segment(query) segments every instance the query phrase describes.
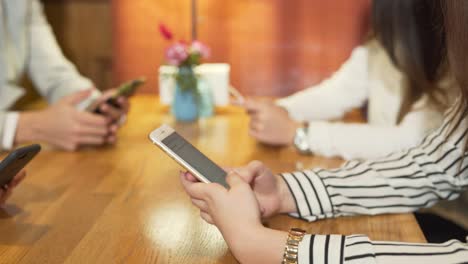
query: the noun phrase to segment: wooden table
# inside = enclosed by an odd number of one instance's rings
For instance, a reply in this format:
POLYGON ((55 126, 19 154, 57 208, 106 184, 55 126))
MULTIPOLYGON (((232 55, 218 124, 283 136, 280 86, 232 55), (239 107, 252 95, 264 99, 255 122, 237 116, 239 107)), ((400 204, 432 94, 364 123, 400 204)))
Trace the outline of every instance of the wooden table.
MULTIPOLYGON (((119 141, 115 146, 70 153, 46 149, 28 166, 28 177, 18 188, 0 215, 0 263, 237 263, 231 254, 217 229, 203 222, 198 213, 182 190, 178 178, 179 166, 147 140, 148 133, 162 123, 168 123, 219 164, 226 166, 241 166, 255 159, 262 160, 276 172, 294 170, 298 160, 305 166, 337 167, 342 161, 321 158, 300 156, 291 148, 271 148, 259 144, 247 135, 248 119, 240 109, 232 108, 221 109, 216 117, 191 124, 177 124, 165 109, 157 104, 157 98, 152 96, 139 96, 133 99, 133 106, 128 123, 119 133, 119 141)), ((309 223, 283 216, 275 217, 266 223, 272 228, 286 230, 293 226, 300 227, 314 233, 342 233, 346 234, 363 233, 376 240, 399 240, 417 242, 425 242, 422 232, 411 214, 369 217, 350 217, 309 223)))

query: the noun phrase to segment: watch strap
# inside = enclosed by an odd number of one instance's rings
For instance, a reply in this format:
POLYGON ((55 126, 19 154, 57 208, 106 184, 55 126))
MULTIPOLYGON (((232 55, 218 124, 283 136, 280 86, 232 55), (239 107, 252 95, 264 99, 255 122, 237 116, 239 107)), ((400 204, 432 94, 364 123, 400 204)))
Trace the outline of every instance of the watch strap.
POLYGON ((298 252, 299 244, 302 240, 305 235, 305 231, 301 229, 297 228, 293 228, 291 229, 290 229, 285 247, 282 264, 297 264, 298 262, 298 252))

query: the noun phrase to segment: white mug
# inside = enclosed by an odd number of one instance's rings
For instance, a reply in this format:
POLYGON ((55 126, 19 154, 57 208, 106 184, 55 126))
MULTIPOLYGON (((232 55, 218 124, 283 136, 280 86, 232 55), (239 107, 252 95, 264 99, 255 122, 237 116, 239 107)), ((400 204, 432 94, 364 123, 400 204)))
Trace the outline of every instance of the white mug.
MULTIPOLYGON (((212 91, 215 105, 220 106, 224 106, 229 104, 229 86, 230 80, 229 76, 230 72, 230 65, 225 63, 206 63, 195 67, 194 72, 204 80, 212 91)), ((177 68, 174 66, 164 65, 159 67, 159 83, 160 99, 163 104, 170 104, 172 103, 175 84, 174 78, 171 77, 177 72, 177 68)))

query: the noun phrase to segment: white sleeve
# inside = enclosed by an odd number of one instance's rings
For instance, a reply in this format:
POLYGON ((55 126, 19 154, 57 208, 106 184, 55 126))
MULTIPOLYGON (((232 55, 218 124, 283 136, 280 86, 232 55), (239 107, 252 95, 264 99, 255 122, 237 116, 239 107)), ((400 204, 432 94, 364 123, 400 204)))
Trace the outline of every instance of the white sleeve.
POLYGON ((1 135, 0 140, 0 150, 10 150, 13 148, 17 125, 19 117, 19 113, 15 112, 6 112, 2 114, 2 118, 0 119, 3 123, 0 127, 2 130, 0 134, 1 135))
POLYGON ((318 85, 307 88, 290 96, 277 101, 278 105, 285 108, 293 119, 300 121, 306 121, 330 119, 340 118, 351 109, 362 106, 368 98, 368 48, 360 46, 354 49, 350 57, 329 79, 325 80, 318 85))
POLYGON ((413 146, 420 142, 424 136, 439 126, 442 122, 442 114, 435 109, 427 108, 415 110, 407 114, 400 124, 393 126, 381 126, 366 124, 357 124, 333 123, 321 121, 310 122, 308 135, 310 150, 316 154, 328 157, 338 156, 347 159, 369 159, 381 157, 390 153, 403 150, 413 146))
POLYGON ((63 97, 77 91, 94 87, 90 80, 81 76, 73 64, 65 58, 45 17, 41 3, 37 0, 33 0, 31 4, 30 31, 29 56, 27 64, 27 69, 34 83, 37 87, 39 92, 50 102, 54 102, 63 97))
POLYGON ((417 263, 426 264, 437 264, 442 263, 446 264, 467 263, 468 259, 468 245, 457 240, 453 240, 440 244, 408 243, 401 242, 371 241, 366 235, 352 235, 348 236, 336 235, 306 235, 299 245, 298 260, 298 264, 386 264, 413 264, 417 263))

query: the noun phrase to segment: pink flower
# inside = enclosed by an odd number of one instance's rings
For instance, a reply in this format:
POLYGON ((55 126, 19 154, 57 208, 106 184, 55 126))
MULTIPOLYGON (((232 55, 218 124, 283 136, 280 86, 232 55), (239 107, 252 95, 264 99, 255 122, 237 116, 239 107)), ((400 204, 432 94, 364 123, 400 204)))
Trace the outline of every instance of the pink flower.
POLYGON ((196 40, 192 42, 191 48, 191 52, 198 53, 202 58, 206 58, 209 57, 211 52, 208 46, 197 40, 196 40))
POLYGON ((169 40, 169 41, 173 39, 173 35, 172 33, 165 24, 161 23, 160 22, 159 29, 159 30, 162 36, 167 40, 169 40))
POLYGON ((166 58, 169 64, 176 66, 180 66, 189 56, 188 48, 187 45, 181 42, 177 42, 169 47, 166 51, 166 58))

